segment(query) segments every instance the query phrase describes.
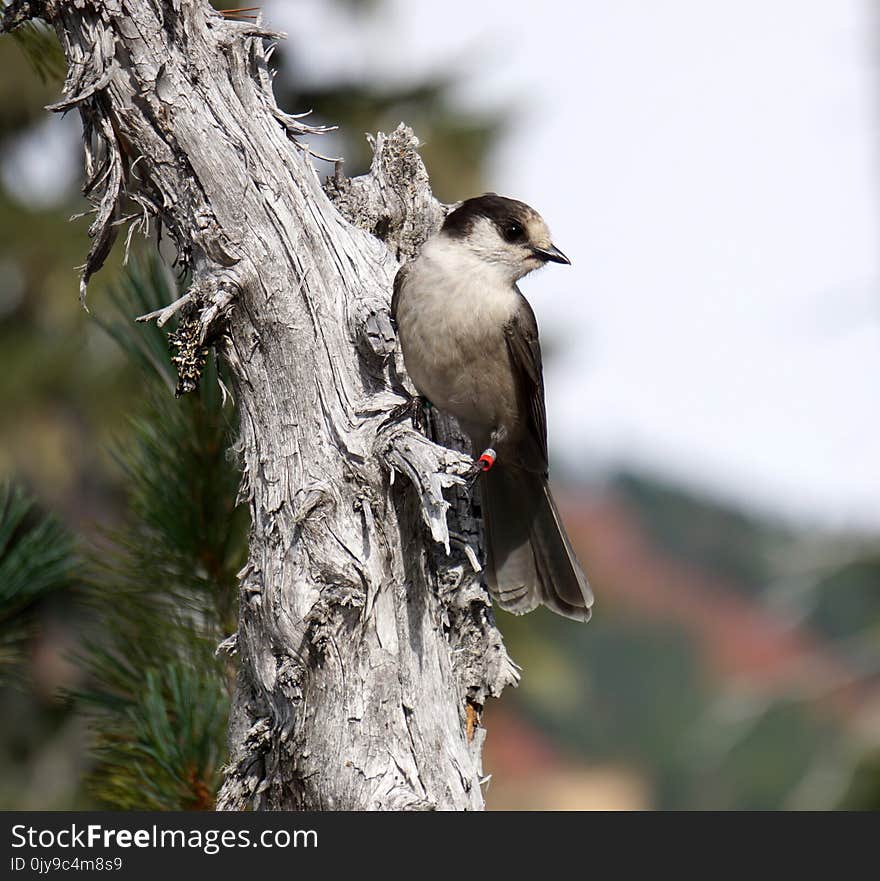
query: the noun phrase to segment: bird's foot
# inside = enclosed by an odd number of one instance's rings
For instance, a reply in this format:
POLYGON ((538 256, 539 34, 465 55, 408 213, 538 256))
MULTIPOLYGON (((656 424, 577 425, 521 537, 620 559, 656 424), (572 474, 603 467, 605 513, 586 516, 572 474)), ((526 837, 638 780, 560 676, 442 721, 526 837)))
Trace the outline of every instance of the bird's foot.
POLYGON ((463 475, 468 489, 472 490, 476 481, 481 474, 490 470, 496 462, 497 456, 495 450, 487 447, 475 461, 469 470, 463 475))
POLYGON ((408 418, 412 421, 413 428, 423 434, 427 434, 428 420, 427 413, 431 406, 430 402, 425 398, 419 395, 413 395, 401 404, 393 408, 380 426, 380 431, 389 425, 399 423, 408 418))

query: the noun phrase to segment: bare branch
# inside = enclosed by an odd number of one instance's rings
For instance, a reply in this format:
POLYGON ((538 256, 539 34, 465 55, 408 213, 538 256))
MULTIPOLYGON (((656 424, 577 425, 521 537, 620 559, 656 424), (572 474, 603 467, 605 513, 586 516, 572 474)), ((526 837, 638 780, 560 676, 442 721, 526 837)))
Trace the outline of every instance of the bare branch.
POLYGON ((136 317, 136 322, 147 322, 155 320, 160 328, 183 307, 191 301, 191 292, 187 292, 179 298, 170 304, 158 310, 136 317))

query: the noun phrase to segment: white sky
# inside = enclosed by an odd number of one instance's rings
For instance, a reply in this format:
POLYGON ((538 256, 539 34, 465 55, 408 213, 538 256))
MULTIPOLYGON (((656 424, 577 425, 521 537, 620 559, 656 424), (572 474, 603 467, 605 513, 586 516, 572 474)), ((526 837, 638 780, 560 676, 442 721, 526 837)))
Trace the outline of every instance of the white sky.
POLYGON ((740 0, 733 2, 630 0, 540 3, 389 0, 382 15, 352 25, 332 3, 280 2, 268 12, 273 22, 307 39, 304 67, 389 80, 453 66, 462 76, 458 99, 467 106, 516 107, 518 115, 491 166, 488 187, 534 204, 550 223, 559 246, 574 260, 572 269, 550 267, 523 285, 556 352, 546 369, 551 445, 558 459, 597 466, 629 462, 758 507, 831 526, 880 524, 880 394, 878 107, 880 21, 869 0, 740 0))

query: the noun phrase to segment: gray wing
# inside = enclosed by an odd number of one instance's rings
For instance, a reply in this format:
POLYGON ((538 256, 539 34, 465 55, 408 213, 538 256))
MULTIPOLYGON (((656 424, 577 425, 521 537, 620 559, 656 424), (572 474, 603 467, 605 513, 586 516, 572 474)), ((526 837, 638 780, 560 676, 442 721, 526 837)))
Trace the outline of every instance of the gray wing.
POLYGON ((392 320, 396 322, 397 310, 401 293, 408 271, 408 264, 403 264, 397 272, 394 279, 390 312, 392 320))
POLYGON ((532 448, 529 465, 538 457, 541 470, 546 474, 548 467, 547 432, 541 354, 537 324, 532 308, 520 293, 519 307, 505 326, 505 337, 512 364, 520 380, 520 387, 523 391, 523 400, 527 410, 527 432, 532 448))

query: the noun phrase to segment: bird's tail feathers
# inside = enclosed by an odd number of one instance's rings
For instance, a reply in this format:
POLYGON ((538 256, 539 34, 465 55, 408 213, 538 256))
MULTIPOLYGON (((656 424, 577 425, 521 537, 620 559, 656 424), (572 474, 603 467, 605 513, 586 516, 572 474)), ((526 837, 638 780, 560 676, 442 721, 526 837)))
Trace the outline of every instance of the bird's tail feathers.
POLYGON ((545 476, 499 464, 484 475, 482 491, 487 557, 487 575, 490 592, 500 607, 515 614, 525 614, 542 604, 558 614, 580 621, 589 620, 594 597, 565 532, 545 476))

